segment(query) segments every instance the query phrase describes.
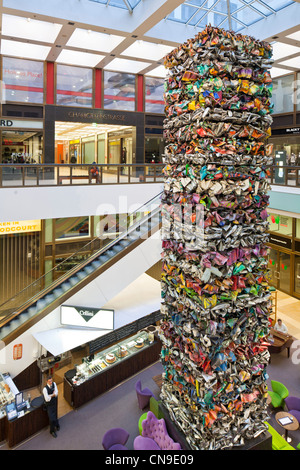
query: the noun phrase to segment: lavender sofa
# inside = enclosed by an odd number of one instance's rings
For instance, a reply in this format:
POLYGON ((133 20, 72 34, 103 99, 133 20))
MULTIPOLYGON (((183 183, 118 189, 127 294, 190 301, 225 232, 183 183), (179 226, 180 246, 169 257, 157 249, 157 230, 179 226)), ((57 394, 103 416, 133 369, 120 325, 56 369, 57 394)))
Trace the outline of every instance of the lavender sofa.
POLYGON ((300 423, 300 398, 298 397, 290 396, 284 399, 287 408, 289 413, 292 414, 300 423))
POLYGON ((166 427, 165 420, 156 418, 156 416, 150 411, 148 411, 146 419, 142 423, 142 435, 137 436, 134 441, 134 450, 181 450, 181 447, 179 443, 174 442, 172 438, 168 434, 166 427))

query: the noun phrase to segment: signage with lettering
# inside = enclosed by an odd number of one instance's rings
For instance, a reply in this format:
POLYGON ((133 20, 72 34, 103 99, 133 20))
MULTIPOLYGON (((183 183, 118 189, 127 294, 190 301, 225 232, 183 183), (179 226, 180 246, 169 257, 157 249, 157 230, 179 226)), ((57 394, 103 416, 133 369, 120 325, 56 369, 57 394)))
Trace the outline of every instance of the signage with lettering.
POLYGON ((94 328, 105 330, 114 330, 114 310, 85 307, 73 306, 61 305, 61 324, 75 327, 94 328))
POLYGON ((41 231, 41 220, 26 220, 24 221, 20 221, 4 222, 0 223, 0 235, 12 234, 21 233, 25 233, 32 232, 41 231))
POLYGON ((0 118, 0 127, 4 128, 25 129, 43 129, 43 121, 41 120, 24 120, 20 119, 20 120, 16 119, 12 119, 0 118))
POLYGON ((282 237, 279 235, 275 235, 271 234, 273 235, 269 235, 269 243, 279 246, 289 249, 291 249, 292 245, 292 243, 291 239, 286 238, 282 237))

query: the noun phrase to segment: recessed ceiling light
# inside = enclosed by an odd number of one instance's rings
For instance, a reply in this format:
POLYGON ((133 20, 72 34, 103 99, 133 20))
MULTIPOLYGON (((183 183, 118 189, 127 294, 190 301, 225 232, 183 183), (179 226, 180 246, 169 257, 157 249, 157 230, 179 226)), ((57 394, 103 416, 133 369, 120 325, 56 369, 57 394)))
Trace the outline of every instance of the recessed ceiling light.
POLYGON ((294 69, 300 69, 300 56, 293 58, 280 62, 280 65, 296 68, 294 69))
POLYGON ((140 40, 136 41, 120 54, 123 55, 144 59, 153 60, 157 61, 163 58, 163 57, 174 49, 174 47, 158 44, 148 42, 140 40))
POLYGON ((110 34, 102 33, 84 29, 76 28, 68 41, 66 45, 72 47, 96 51, 110 52, 123 41, 124 37, 119 36, 110 34))
POLYGON ((294 73, 287 69, 283 69, 276 67, 272 67, 270 70, 271 77, 274 78, 291 73, 294 73))
POLYGON ((95 67, 104 57, 103 55, 75 51, 73 50, 63 49, 56 60, 56 62, 71 65, 75 65, 91 67, 95 67))
POLYGON ((145 74, 146 76, 150 75, 149 76, 161 78, 165 78, 167 74, 167 69, 162 65, 161 65, 150 71, 145 74))
POLYGON ((293 39, 297 41, 300 41, 300 31, 296 31, 298 32, 295 32, 289 35, 287 35, 287 38, 293 39))
POLYGON ((129 60, 117 58, 115 59, 114 59, 108 64, 104 67, 104 69, 109 70, 127 73, 131 73, 133 74, 138 73, 145 68, 151 65, 151 63, 129 60))
POLYGON ((7 36, 11 36, 24 39, 42 41, 42 42, 53 43, 56 39, 63 25, 50 22, 43 21, 27 18, 12 15, 2 14, 2 35, 7 36))
POLYGON ((17 57, 21 57, 27 59, 46 60, 47 57, 51 49, 49 46, 38 45, 34 44, 13 41, 2 39, 1 42, 1 54, 6 55, 17 57))
POLYGON ((300 52, 300 47, 278 42, 277 42, 273 44, 273 56, 274 60, 279 60, 283 58, 285 58, 293 54, 298 53, 300 52))

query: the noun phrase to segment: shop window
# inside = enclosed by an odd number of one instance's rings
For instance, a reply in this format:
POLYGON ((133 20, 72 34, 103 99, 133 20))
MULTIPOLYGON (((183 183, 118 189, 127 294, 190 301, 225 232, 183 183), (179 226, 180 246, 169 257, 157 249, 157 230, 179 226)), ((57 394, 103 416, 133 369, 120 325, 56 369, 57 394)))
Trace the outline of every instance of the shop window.
POLYGON ((82 154, 81 152, 82 159, 82 163, 88 164, 92 164, 96 160, 95 153, 95 140, 93 136, 91 140, 91 138, 86 138, 82 139, 82 154))
POLYGON ((58 240, 90 236, 90 224, 89 217, 73 217, 69 218, 60 218, 55 220, 55 239, 58 240))
POLYGON ((2 96, 2 102, 9 101, 28 103, 43 103, 44 99, 44 62, 6 57, 2 57, 2 79, 4 87, 4 96, 2 96))
MULTIPOLYGON (((273 143, 273 156, 275 159, 275 164, 278 164, 278 158, 275 158, 276 154, 280 152, 283 159, 283 165, 295 166, 293 165, 300 166, 300 145, 298 136, 286 136, 284 137, 274 137, 269 139, 269 143, 273 143)), ((292 174, 288 176, 292 178, 292 174)), ((294 180, 295 178, 295 171, 294 174, 294 180)))
POLYGON ((275 232, 278 234, 287 236, 292 237, 292 232, 293 218, 284 215, 280 215, 275 213, 271 213, 268 218, 269 224, 269 231, 271 232, 275 232))
POLYGON ((116 72, 104 71, 104 108, 109 109, 135 111, 136 82, 136 78, 134 74, 129 74, 116 72))
POLYGON ((300 109, 300 73, 298 73, 297 76, 297 82, 296 99, 296 108, 298 112, 300 109))
POLYGON ((164 79, 155 78, 149 77, 145 77, 145 112, 158 113, 164 114, 164 79))
POLYGON ((164 142, 162 136, 161 138, 153 137, 147 137, 145 140, 145 163, 161 163, 162 161, 162 155, 164 152, 164 142))
MULTIPOLYGON (((26 130, 18 130, 16 131, 2 131, 2 163, 42 163, 43 145, 43 134, 42 132, 26 130)), ((26 172, 29 176, 30 171, 26 172)))
POLYGON ((296 219, 296 238, 300 239, 300 219, 296 219))
POLYGON ((70 66, 57 64, 56 104, 66 106, 92 107, 93 74, 92 69, 70 66))
POLYGON ((293 112, 294 94, 294 75, 289 75, 283 77, 277 78, 273 80, 273 89, 271 101, 274 103, 274 108, 273 113, 276 114, 291 112, 293 112))
POLYGON ((295 256, 295 292, 300 295, 300 256, 295 256))

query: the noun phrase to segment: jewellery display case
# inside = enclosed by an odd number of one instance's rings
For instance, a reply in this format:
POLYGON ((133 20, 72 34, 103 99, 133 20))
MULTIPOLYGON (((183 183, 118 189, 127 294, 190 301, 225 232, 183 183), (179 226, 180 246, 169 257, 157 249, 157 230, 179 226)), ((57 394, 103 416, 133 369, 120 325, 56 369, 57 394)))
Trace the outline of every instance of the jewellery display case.
POLYGON ((95 354, 89 356, 82 359, 82 363, 78 365, 73 369, 66 372, 64 378, 64 398, 72 407, 76 408, 108 390, 122 381, 146 367, 159 359, 161 344, 159 339, 154 335, 146 331, 141 331, 136 334, 129 337, 95 354))
POLYGON ((15 396, 9 385, 6 381, 5 378, 5 374, 0 374, 0 419, 6 415, 6 406, 10 404, 15 400, 15 396))

